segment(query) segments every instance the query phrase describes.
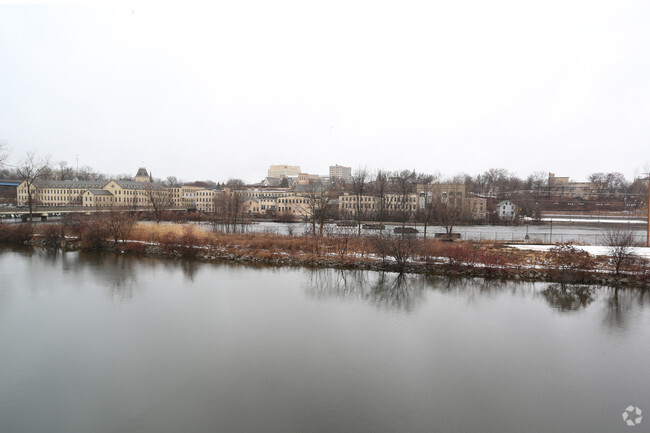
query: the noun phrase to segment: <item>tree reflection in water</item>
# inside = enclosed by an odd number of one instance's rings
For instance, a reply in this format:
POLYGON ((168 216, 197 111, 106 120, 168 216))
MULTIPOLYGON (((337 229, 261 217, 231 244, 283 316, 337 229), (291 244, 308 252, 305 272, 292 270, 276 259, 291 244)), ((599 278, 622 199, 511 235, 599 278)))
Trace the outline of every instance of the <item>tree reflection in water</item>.
POLYGON ((624 330, 627 328, 630 316, 638 310, 634 307, 639 306, 639 311, 642 311, 650 305, 650 292, 646 289, 626 289, 612 288, 608 290, 608 294, 605 306, 604 322, 606 326, 615 330, 624 330))
POLYGON ((573 284, 558 283, 551 284, 541 292, 546 301, 554 308, 561 312, 565 312, 576 311, 585 308, 595 300, 596 288, 591 286, 573 284))
POLYGON ((146 267, 151 267, 156 264, 151 258, 115 253, 94 252, 86 251, 78 251, 77 260, 72 260, 67 264, 77 272, 88 272, 92 273, 94 279, 106 286, 109 295, 112 300, 120 302, 130 301, 134 297, 134 292, 138 286, 137 273, 146 267))
POLYGON ((410 312, 423 299, 423 291, 424 281, 419 275, 411 275, 381 272, 335 270, 331 269, 318 269, 310 272, 305 289, 308 294, 317 298, 353 298, 368 302, 380 308, 410 312))

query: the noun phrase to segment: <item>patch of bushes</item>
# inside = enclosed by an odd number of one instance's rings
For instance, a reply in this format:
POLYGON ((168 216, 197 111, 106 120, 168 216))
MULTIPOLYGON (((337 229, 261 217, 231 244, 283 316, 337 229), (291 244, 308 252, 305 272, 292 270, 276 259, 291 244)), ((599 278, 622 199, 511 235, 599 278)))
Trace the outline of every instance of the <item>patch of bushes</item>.
POLYGON ((85 225, 81 233, 81 247, 84 249, 92 249, 97 250, 104 249, 107 245, 106 241, 110 234, 109 230, 104 222, 101 218, 89 218, 85 223, 85 225))
POLYGON ((33 233, 33 229, 32 224, 12 224, 0 223, 0 242, 11 243, 23 243, 32 239, 33 233))
POLYGON ((60 247, 63 237, 62 230, 62 226, 57 224, 47 224, 41 231, 44 246, 49 249, 55 249, 60 247))
POLYGON ((179 247, 181 255, 188 257, 193 257, 197 255, 201 248, 204 244, 204 239, 198 236, 195 229, 194 225, 189 225, 184 227, 183 232, 179 239, 179 247))

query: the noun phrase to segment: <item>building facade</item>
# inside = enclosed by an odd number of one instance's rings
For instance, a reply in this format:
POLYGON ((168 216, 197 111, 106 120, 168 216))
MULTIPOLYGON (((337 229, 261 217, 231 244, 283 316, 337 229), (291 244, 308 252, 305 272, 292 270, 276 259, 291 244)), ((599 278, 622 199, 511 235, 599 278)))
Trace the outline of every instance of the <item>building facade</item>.
POLYGON ((268 170, 267 176, 270 178, 296 177, 300 174, 301 171, 299 166, 279 165, 271 165, 268 170))
POLYGON ((496 213, 500 221, 511 221, 517 218, 517 207, 514 202, 509 200, 505 200, 500 202, 496 206, 496 213))
POLYGON ((333 181, 341 180, 347 183, 351 182, 352 176, 352 172, 351 167, 348 167, 337 165, 329 167, 329 177, 330 181, 335 182, 333 181))

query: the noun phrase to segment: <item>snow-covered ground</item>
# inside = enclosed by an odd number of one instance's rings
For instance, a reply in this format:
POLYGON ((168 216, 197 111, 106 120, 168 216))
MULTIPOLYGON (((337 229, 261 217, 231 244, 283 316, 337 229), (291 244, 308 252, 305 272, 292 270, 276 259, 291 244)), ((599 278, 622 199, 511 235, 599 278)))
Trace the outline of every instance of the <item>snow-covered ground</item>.
POLYGON ((585 223, 587 224, 592 223, 604 223, 627 224, 641 224, 645 225, 648 223, 644 220, 640 219, 611 219, 603 217, 601 218, 586 218, 552 217, 545 217, 540 220, 546 222, 562 222, 585 223))
MULTIPOLYGON (((609 248, 605 246, 573 245, 575 248, 584 250, 593 255, 609 255, 609 248)), ((511 247, 524 250, 543 251, 547 251, 555 245, 547 245, 525 244, 510 244, 511 247)), ((650 247, 635 247, 633 249, 635 254, 642 257, 650 258, 650 247)))

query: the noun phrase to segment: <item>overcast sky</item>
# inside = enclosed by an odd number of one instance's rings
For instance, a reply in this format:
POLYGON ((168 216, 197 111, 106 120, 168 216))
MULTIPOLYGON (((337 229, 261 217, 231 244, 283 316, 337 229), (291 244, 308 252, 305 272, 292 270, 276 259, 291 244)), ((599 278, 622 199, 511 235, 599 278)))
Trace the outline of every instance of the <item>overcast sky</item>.
POLYGON ((524 176, 539 170, 580 180, 597 171, 620 171, 630 179, 650 162, 650 1, 439 1, 241 1, 205 2, 17 3, 0 2, 0 137, 11 149, 11 161, 18 161, 28 150, 73 164, 88 165, 104 173, 135 173, 139 166, 146 166, 157 177, 175 176, 187 180, 242 178, 248 181, 261 181, 270 164, 300 165, 306 173, 327 174, 329 165, 438 172, 451 176, 462 171, 473 175, 498 166, 524 176))

